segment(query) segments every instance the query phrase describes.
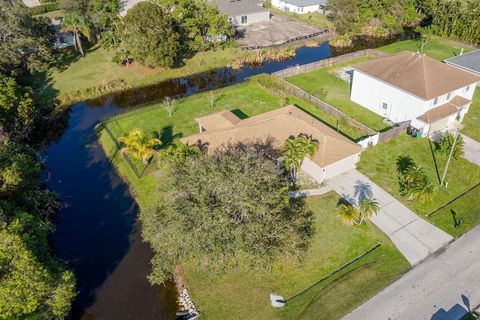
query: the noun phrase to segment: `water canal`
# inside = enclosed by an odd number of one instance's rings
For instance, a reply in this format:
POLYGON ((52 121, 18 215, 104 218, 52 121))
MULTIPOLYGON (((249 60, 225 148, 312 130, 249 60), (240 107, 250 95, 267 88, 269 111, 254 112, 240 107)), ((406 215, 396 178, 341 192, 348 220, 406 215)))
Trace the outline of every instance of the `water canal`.
POLYGON ((163 82, 76 104, 69 109, 66 124, 62 131, 44 150, 45 181, 49 189, 59 194, 64 205, 55 221, 56 228, 51 237, 51 241, 55 254, 67 263, 76 273, 78 285, 78 295, 71 314, 71 319, 173 319, 176 311, 176 290, 171 283, 164 286, 151 286, 146 278, 150 270, 151 250, 141 239, 137 218, 138 208, 126 184, 117 175, 97 141, 94 131, 95 125, 104 118, 121 112, 127 108, 156 101, 168 96, 188 95, 203 90, 240 82, 253 75, 274 72, 290 66, 300 65, 331 57, 332 52, 327 42, 315 47, 302 47, 298 49, 295 58, 284 62, 269 62, 257 68, 246 67, 238 71, 227 68, 163 82))

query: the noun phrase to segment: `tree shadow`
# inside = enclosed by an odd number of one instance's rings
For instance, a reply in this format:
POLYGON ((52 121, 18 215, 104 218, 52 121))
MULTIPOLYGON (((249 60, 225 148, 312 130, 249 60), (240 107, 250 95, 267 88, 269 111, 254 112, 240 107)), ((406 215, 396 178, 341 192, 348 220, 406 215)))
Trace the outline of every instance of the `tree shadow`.
POLYGON ((337 207, 341 206, 342 205, 351 206, 355 206, 356 204, 356 199, 350 196, 351 195, 342 194, 337 202, 337 207))
POLYGON ((405 155, 401 155, 397 158, 396 163, 396 168, 398 173, 401 174, 405 173, 407 169, 415 165, 414 161, 413 160, 410 156, 405 155))
POLYGON ((163 127, 160 132, 156 131, 153 131, 152 134, 153 137, 160 139, 161 143, 161 145, 157 148, 160 149, 164 149, 171 145, 175 140, 181 138, 183 134, 179 133, 173 133, 173 126, 169 125, 164 127, 163 127))
POLYGON ((439 183, 441 183, 441 179, 438 167, 437 160, 436 160, 434 147, 432 142, 429 138, 428 140, 431 153, 435 168, 436 175, 439 183))
POLYGON ((358 203, 362 202, 365 199, 369 199, 373 197, 373 194, 372 187, 368 182, 360 181, 362 180, 357 180, 354 186, 354 197, 358 198, 358 203))

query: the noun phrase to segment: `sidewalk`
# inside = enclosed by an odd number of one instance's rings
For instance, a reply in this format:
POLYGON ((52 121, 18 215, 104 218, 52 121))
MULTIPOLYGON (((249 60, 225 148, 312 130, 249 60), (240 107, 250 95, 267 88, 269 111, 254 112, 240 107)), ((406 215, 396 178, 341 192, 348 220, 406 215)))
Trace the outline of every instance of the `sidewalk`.
POLYGON ((356 202, 358 198, 365 196, 372 196, 378 201, 380 208, 379 213, 370 220, 386 234, 387 234, 399 250, 412 265, 416 265, 434 252, 448 244, 453 238, 449 235, 421 218, 389 194, 375 184, 365 176, 354 169, 346 173, 327 181, 325 185, 329 186, 340 195, 346 198, 351 202, 356 202))
POLYGON ((464 143, 464 158, 470 162, 471 162, 479 166, 480 166, 480 142, 478 142, 469 137, 462 134, 461 136, 463 137, 464 143))

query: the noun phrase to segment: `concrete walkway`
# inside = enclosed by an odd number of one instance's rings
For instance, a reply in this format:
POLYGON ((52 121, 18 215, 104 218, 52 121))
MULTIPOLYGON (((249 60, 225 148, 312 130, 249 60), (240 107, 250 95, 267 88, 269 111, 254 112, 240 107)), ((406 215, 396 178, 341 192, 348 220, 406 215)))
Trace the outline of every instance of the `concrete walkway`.
POLYGON ((459 320, 469 309, 473 309, 480 304, 480 225, 455 241, 447 247, 445 252, 437 256, 432 256, 365 303, 346 316, 344 320, 383 320, 387 319, 396 320, 424 319, 433 320, 459 320))
POLYGON ((317 196, 322 195, 331 191, 333 189, 329 186, 323 186, 323 187, 315 189, 308 189, 296 191, 289 191, 289 194, 290 198, 297 198, 302 197, 317 196))
POLYGON ((38 0, 23 0, 23 3, 28 7, 36 7, 41 5, 40 1, 38 0))
POLYGON ((462 134, 462 135, 464 142, 464 158, 469 161, 480 166, 480 143, 473 139, 469 137, 462 134))
POLYGON ((380 210, 378 214, 372 218, 372 222, 388 235, 399 250, 412 265, 416 265, 430 255, 450 242, 453 238, 448 234, 422 219, 389 194, 356 170, 352 170, 346 173, 327 181, 325 185, 329 186, 339 194, 346 198, 352 203, 356 204, 361 199, 365 197, 374 197, 379 202, 380 210))

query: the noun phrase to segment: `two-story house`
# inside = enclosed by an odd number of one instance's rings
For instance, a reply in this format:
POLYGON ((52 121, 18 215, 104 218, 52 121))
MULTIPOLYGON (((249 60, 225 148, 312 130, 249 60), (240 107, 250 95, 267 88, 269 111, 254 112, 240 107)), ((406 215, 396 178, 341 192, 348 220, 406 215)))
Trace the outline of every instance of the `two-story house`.
POLYGON ((448 65, 420 53, 408 52, 403 52, 370 61, 363 62, 353 65, 353 74, 351 92, 352 101, 395 123, 411 121, 411 125, 425 136, 441 131, 451 130, 458 127, 468 111, 479 77, 473 74, 448 65))

